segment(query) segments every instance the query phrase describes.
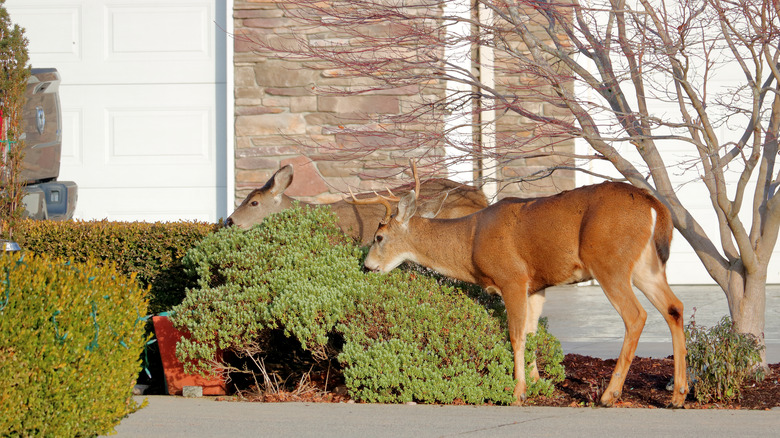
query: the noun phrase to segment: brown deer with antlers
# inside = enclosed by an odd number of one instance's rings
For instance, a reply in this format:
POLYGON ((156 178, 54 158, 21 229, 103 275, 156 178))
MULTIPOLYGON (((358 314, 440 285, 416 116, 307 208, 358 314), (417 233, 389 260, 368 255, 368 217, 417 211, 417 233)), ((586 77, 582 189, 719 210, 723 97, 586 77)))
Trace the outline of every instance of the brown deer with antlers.
MULTIPOLYGON (((514 354, 515 397, 518 405, 524 401, 526 388, 524 357, 526 334, 534 332, 542 309, 545 288, 595 279, 624 321, 625 333, 623 345, 609 384, 600 400, 602 405, 610 406, 619 398, 647 316, 632 288, 633 283, 662 314, 671 331, 674 351, 674 391, 670 405, 681 408, 688 390, 686 379, 686 351, 683 327, 683 304, 673 293, 666 280, 665 265, 668 259, 673 229, 669 210, 648 192, 624 183, 607 182, 536 199, 507 198, 471 215, 457 219, 429 219, 416 216, 417 207, 414 193, 410 192, 399 201, 397 214, 392 218, 388 202, 380 197, 365 202, 385 203, 387 209, 385 218, 376 231, 374 241, 365 261, 365 267, 371 271, 388 272, 405 261, 412 261, 456 279, 477 284, 502 297, 507 311, 509 335, 514 354)), ((533 363, 532 378, 538 378, 538 371, 533 363)))
MULTIPOLYGON (((414 187, 416 192, 423 198, 418 209, 420 215, 426 217, 455 218, 467 215, 486 207, 488 203, 484 193, 479 189, 449 180, 440 178, 429 179, 421 183, 417 171, 416 165, 412 162, 412 171, 415 181, 414 185, 408 185, 384 191, 383 195, 397 200, 393 193, 407 193, 414 187)), ((240 228, 248 228, 261 223, 263 219, 269 215, 290 208, 295 200, 284 193, 293 181, 293 165, 286 165, 276 172, 263 187, 253 190, 227 219, 226 226, 236 226, 240 228)), ((314 207, 329 205, 337 217, 340 228, 346 233, 356 239, 363 245, 371 244, 377 226, 384 215, 384 209, 375 203, 361 204, 342 200, 331 204, 311 204, 298 201, 303 205, 314 207)), ((375 196, 371 194, 362 194, 357 197, 375 196)))

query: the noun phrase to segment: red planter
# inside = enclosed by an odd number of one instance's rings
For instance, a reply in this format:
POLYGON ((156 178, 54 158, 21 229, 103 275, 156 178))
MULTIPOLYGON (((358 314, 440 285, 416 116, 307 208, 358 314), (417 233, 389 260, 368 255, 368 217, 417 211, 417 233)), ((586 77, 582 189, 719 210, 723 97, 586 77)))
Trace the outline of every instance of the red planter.
POLYGON ((199 386, 203 388, 203 395, 226 395, 226 382, 221 378, 209 379, 198 374, 194 375, 184 373, 183 365, 177 358, 175 352, 177 343, 184 335, 175 328, 167 316, 153 316, 153 323, 164 371, 167 390, 168 395, 181 395, 184 386, 199 386))

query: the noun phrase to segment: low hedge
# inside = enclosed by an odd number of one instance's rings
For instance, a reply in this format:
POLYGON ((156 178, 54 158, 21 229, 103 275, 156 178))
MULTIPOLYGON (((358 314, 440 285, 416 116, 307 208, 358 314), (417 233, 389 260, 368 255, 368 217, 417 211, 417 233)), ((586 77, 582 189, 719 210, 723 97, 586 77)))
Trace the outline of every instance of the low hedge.
POLYGON ((117 268, 126 275, 134 274, 142 288, 151 287, 149 311, 153 314, 167 311, 184 299, 186 288, 195 286, 195 279, 185 274, 181 262, 185 254, 206 236, 219 228, 218 224, 199 222, 144 223, 140 222, 79 221, 42 221, 26 220, 21 222, 17 231, 17 240, 23 249, 38 254, 47 254, 80 262, 90 259, 96 259, 115 263, 117 268))
MULTIPOLYGON (((184 339, 178 344, 177 353, 190 371, 215 372, 213 358, 217 349, 253 356, 255 364, 263 364, 264 340, 270 330, 280 330, 322 360, 335 356, 342 366, 347 388, 354 399, 372 402, 399 402, 452 403, 459 400, 469 403, 511 403, 513 398, 513 357, 501 315, 484 307, 462 291, 415 272, 397 270, 386 275, 368 274, 362 271, 363 253, 339 231, 329 210, 294 208, 265 219, 262 225, 249 230, 225 229, 209 236, 185 257, 184 262, 198 278, 198 287, 189 291, 183 303, 174 308, 173 324, 190 332, 191 340, 184 339)), ((554 351, 539 362, 547 366, 542 370, 556 372, 552 379, 563 379, 562 352, 556 340, 544 332, 531 345, 540 345, 539 351, 554 351)), ((550 378, 530 384, 528 395, 551 392, 552 384, 550 378)), ((263 381, 264 370, 255 368, 256 380, 263 381)))
POLYGON ((132 277, 122 276, 113 266, 102 266, 94 261, 76 263, 46 256, 20 254, 0 256, 0 395, 0 431, 11 436, 92 436, 111 432, 121 419, 138 408, 132 398, 132 390, 141 367, 139 358, 146 340, 143 320, 147 310, 146 291, 140 288, 132 277))

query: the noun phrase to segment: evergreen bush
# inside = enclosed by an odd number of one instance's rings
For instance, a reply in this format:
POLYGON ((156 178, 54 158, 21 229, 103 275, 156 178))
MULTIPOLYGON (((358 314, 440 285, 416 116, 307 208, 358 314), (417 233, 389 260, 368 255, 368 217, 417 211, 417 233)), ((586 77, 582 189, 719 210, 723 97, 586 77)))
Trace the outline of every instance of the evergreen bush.
POLYGON ((30 72, 28 61, 27 40, 24 34, 24 29, 12 23, 3 0, 0 3, 0 202, 0 238, 13 240, 15 228, 24 210, 22 203, 24 189, 21 174, 24 152, 24 145, 22 137, 24 130, 22 124, 25 93, 30 72))
MULTIPOLYGON (((173 324, 190 332, 192 339, 179 341, 177 352, 190 371, 200 370, 205 374, 215 371, 213 361, 217 349, 252 355, 261 363, 263 340, 271 330, 281 330, 319 358, 336 357, 341 364, 348 389, 354 399, 373 402, 399 402, 452 403, 459 400, 468 403, 512 403, 514 385, 512 352, 502 320, 460 290, 418 273, 397 270, 386 275, 367 274, 362 271, 363 253, 337 227, 334 216, 326 209, 306 209, 297 207, 264 219, 262 225, 246 231, 233 228, 225 229, 207 237, 184 258, 185 265, 199 278, 197 287, 189 291, 183 303, 174 309, 173 324)), ((536 384, 545 392, 553 388, 546 378, 530 384, 528 394, 537 394, 536 384)), ((560 363, 562 355, 559 343, 557 353, 548 354, 539 362, 560 363)), ((541 343, 555 349, 548 337, 541 343)))
MULTIPOLYGON (((549 333, 547 318, 540 318, 536 333, 532 335, 527 336, 525 358, 527 364, 536 358, 538 368, 540 373, 544 378, 529 386, 527 393, 527 397, 531 398, 539 395, 550 396, 554 390, 554 384, 562 382, 565 378, 565 370, 562 364, 564 358, 564 354, 559 340, 549 333)), ((530 376, 527 371, 526 376, 526 381, 530 382, 530 376)))
POLYGON ((111 432, 121 419, 138 408, 132 397, 132 390, 141 367, 139 358, 146 340, 144 333, 144 316, 147 310, 146 291, 138 287, 134 279, 122 276, 111 266, 101 266, 95 262, 75 263, 56 258, 19 254, 0 256, 0 394, 0 432, 12 436, 93 436, 111 432))

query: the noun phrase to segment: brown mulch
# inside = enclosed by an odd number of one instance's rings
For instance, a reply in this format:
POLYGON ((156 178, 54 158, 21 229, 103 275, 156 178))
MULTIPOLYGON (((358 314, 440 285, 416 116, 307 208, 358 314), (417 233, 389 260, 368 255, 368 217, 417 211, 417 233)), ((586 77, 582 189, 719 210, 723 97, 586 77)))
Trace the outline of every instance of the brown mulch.
MULTIPOLYGON (((569 407, 597 406, 602 391, 607 385, 616 362, 613 358, 607 360, 574 354, 567 354, 563 363, 566 370, 566 380, 556 385, 554 396, 535 399, 528 404, 538 406, 569 407)), ((614 406, 620 408, 665 408, 671 399, 671 392, 665 389, 673 374, 673 362, 672 358, 658 359, 636 357, 632 363, 623 390, 622 396, 614 406)), ((243 392, 241 399, 249 401, 278 402, 293 401, 316 402, 344 402, 349 401, 343 382, 334 372, 328 374, 313 372, 305 385, 299 385, 295 392, 281 391, 270 394, 263 394, 255 389, 243 392), (324 385, 328 378, 328 386, 324 385)), ((685 409, 739 409, 762 410, 780 407, 780 364, 769 364, 770 372, 763 381, 750 381, 743 387, 739 398, 729 403, 698 403, 690 393, 685 404, 685 409)))
MULTIPOLYGON (((574 354, 567 354, 563 362, 566 372, 566 380, 557 385, 553 397, 541 400, 534 405, 547 406, 590 406, 597 405, 602 392, 608 383, 616 362, 615 358, 606 360, 574 354)), ((659 359, 636 357, 632 363, 620 399, 614 407, 635 408, 664 408, 670 403, 671 392, 665 389, 673 375, 674 363, 672 358, 659 359)), ((740 398, 728 403, 700 403, 695 400, 693 394, 689 394, 685 404, 685 409, 705 409, 718 408, 762 410, 780 406, 780 364, 769 364, 770 371, 764 380, 747 382, 741 390, 740 398)))

